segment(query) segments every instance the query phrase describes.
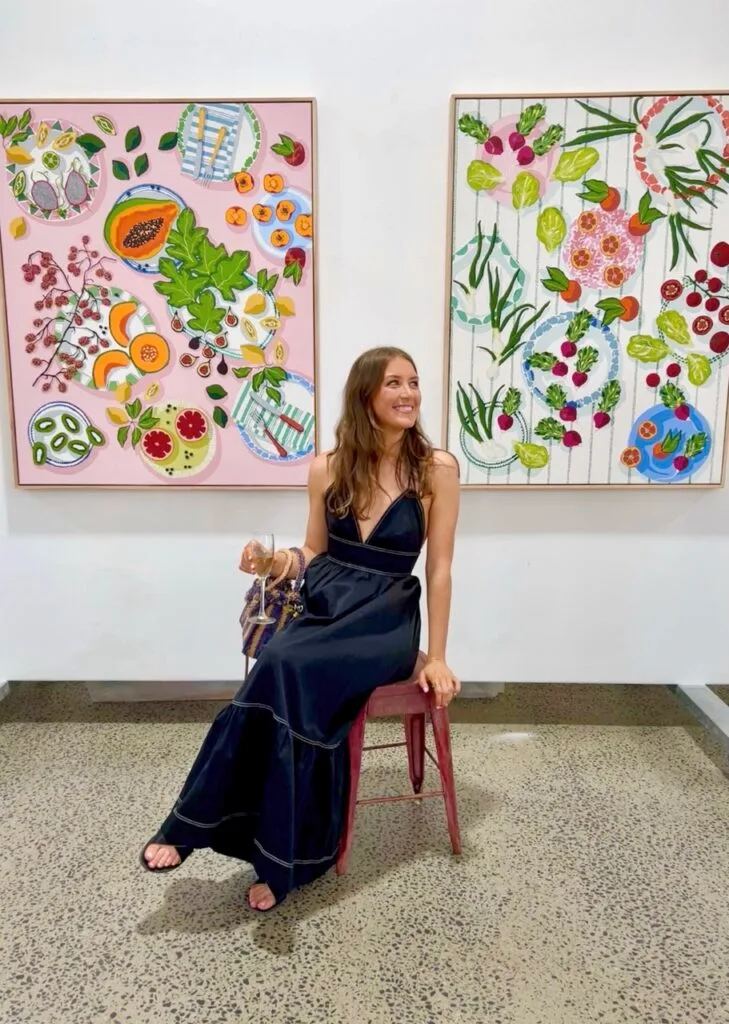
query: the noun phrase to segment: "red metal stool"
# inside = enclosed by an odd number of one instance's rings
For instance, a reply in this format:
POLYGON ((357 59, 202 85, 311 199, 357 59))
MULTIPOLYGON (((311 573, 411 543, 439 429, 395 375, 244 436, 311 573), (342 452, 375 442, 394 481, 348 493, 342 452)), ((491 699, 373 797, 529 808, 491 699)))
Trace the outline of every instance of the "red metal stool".
POLYGON ((417 676, 424 663, 424 656, 421 652, 412 680, 377 688, 358 716, 349 734, 350 782, 346 820, 336 867, 337 874, 342 875, 347 871, 352 844, 356 810, 359 805, 417 800, 435 797, 444 797, 447 824, 454 855, 462 853, 450 740, 450 728, 447 708, 436 708, 432 692, 424 693, 417 684, 417 676), (398 747, 407 746, 410 779, 414 791, 412 795, 358 799, 363 751, 398 747), (365 730, 368 719, 398 716, 403 718, 405 742, 364 747, 365 730), (422 793, 426 753, 438 769, 441 781, 441 789, 422 793), (426 715, 431 719, 436 750, 435 758, 425 745, 426 715))

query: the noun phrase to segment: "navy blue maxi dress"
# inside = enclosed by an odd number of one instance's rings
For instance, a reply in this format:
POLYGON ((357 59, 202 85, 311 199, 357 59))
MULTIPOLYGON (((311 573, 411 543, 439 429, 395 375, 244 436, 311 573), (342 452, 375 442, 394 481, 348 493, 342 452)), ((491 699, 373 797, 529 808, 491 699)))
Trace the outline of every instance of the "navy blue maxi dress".
POLYGON ((173 809, 160 831, 164 842, 181 847, 208 848, 252 864, 260 880, 269 885, 277 900, 328 871, 336 860, 345 811, 348 770, 347 734, 374 688, 408 678, 416 665, 420 636, 420 582, 412 573, 425 539, 425 520, 418 495, 408 490, 393 501, 364 542, 353 514, 341 519, 328 512, 328 551, 314 558, 307 569, 302 592, 304 612, 269 642, 236 696, 215 718, 173 809))

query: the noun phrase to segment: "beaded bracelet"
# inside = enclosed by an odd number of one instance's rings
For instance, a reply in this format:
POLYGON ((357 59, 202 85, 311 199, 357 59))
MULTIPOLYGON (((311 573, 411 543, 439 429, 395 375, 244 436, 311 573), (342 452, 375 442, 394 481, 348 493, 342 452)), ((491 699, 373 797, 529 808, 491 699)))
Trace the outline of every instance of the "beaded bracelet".
POLYGON ((292 549, 285 549, 286 555, 284 567, 281 573, 277 578, 273 580, 271 585, 274 586, 280 583, 283 579, 287 578, 293 561, 294 555, 292 549))

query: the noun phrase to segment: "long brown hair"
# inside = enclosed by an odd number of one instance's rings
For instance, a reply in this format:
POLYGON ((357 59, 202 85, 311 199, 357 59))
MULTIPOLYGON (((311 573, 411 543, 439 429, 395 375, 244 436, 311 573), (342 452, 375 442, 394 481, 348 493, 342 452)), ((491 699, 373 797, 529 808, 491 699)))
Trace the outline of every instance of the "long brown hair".
MULTIPOLYGON (((372 399, 383 382, 388 364, 398 356, 416 368, 412 356, 397 347, 377 347, 362 353, 351 367, 344 391, 343 411, 336 428, 336 443, 330 457, 332 481, 327 500, 328 508, 342 518, 349 510, 360 519, 371 509, 378 484, 378 470, 384 451, 382 434, 372 408, 372 399)), ((429 480, 433 449, 418 420, 415 425, 405 431, 397 461, 396 474, 399 485, 405 489, 412 489, 422 498, 430 494, 429 480)))

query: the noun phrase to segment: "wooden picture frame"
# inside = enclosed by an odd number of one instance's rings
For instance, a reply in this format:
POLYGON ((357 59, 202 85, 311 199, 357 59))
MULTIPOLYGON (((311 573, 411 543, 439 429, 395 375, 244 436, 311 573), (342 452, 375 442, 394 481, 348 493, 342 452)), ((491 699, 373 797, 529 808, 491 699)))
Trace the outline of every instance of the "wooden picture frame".
POLYGON ((459 458, 465 489, 640 489, 668 484, 673 488, 715 488, 724 486, 729 415, 729 93, 618 93, 578 94, 458 94, 451 97, 444 356, 443 444, 459 458), (694 153, 695 167, 669 162, 686 153, 694 153))
POLYGON ((319 449, 317 237, 316 233, 316 101, 312 98, 254 98, 218 99, 0 100, 0 136, 5 152, 5 180, 0 187, 0 273, 15 485, 29 488, 290 490, 305 488, 309 462, 319 449))

